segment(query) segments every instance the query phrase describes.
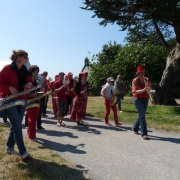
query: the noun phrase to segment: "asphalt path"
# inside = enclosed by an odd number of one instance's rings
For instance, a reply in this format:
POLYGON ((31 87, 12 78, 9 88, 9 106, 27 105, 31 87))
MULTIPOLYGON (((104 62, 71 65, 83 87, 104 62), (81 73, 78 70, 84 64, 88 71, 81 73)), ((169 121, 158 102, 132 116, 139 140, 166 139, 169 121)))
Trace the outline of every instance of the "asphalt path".
POLYGON ((74 122, 65 117, 64 123, 67 125, 64 127, 56 127, 56 121, 53 117, 52 111, 48 111, 48 118, 42 118, 42 126, 46 129, 45 131, 37 130, 37 140, 53 150, 61 156, 76 165, 77 169, 81 170, 94 180, 180 180, 180 134, 178 133, 168 132, 150 129, 148 129, 148 132, 150 140, 143 140, 141 136, 133 133, 130 125, 123 125, 119 127, 115 127, 113 121, 111 127, 105 126, 104 121, 96 118, 88 117, 84 120, 84 126, 79 126, 74 122))

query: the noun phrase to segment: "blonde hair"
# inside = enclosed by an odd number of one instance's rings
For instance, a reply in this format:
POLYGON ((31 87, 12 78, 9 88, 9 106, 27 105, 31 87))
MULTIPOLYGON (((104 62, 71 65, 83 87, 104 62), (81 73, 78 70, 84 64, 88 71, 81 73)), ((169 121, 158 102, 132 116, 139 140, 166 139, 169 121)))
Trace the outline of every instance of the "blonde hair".
POLYGON ((28 59, 28 53, 26 51, 22 50, 13 50, 10 58, 12 61, 16 61, 16 59, 20 56, 26 56, 28 59))

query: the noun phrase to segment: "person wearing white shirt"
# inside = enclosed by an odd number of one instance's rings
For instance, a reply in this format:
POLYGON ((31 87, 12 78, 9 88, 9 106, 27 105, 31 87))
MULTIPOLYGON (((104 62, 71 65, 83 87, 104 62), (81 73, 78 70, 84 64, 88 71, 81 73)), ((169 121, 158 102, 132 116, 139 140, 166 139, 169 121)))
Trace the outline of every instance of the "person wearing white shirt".
POLYGON ((104 103, 106 107, 105 119, 105 123, 107 126, 111 126, 111 125, 108 120, 108 119, 110 112, 111 108, 112 108, 114 116, 114 119, 116 126, 121 125, 123 124, 119 122, 118 123, 117 109, 116 104, 112 105, 110 103, 113 95, 114 89, 114 85, 113 87, 114 81, 115 80, 111 77, 109 77, 108 79, 107 77, 107 82, 106 84, 102 86, 101 94, 104 98, 104 103))

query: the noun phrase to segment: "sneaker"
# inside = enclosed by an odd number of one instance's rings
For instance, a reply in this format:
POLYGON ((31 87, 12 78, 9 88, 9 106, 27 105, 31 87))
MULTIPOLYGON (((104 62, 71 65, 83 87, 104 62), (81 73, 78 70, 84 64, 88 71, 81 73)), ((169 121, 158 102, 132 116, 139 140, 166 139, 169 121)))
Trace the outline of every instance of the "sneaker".
POLYGON ((21 159, 24 160, 31 155, 26 151, 25 152, 25 153, 21 155, 21 159))
POLYGON ((39 130, 44 130, 46 129, 41 126, 36 128, 39 130))
POLYGON ((45 114, 45 115, 42 116, 45 117, 45 118, 49 116, 45 114))
POLYGON ((134 131, 134 135, 135 134, 139 135, 140 133, 138 131, 134 131))
POLYGON ((149 140, 148 136, 146 135, 145 134, 142 138, 145 140, 149 140))
POLYGON ((124 111, 121 110, 118 112, 122 113, 124 111))
POLYGON ((18 152, 13 149, 15 148, 9 148, 5 150, 6 152, 6 153, 15 155, 19 155, 19 153, 18 152))
POLYGON ((7 121, 3 123, 5 126, 9 126, 11 124, 7 121))

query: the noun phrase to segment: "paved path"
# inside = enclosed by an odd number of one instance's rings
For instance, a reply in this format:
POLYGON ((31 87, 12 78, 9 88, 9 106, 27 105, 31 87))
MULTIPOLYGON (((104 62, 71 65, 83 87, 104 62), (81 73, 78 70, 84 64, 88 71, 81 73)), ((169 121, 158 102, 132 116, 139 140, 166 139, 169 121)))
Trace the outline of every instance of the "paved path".
POLYGON ((46 131, 38 131, 37 135, 38 139, 44 143, 48 147, 54 150, 60 155, 71 162, 76 165, 77 169, 84 171, 94 179, 92 180, 180 180, 180 134, 176 133, 170 133, 162 131, 149 130, 150 140, 148 141, 143 140, 140 135, 134 135, 129 125, 124 125, 121 127, 117 127, 113 126, 109 127, 105 126, 103 121, 98 119, 89 117, 84 121, 85 123, 84 127, 79 126, 74 122, 71 121, 67 118, 65 119, 66 127, 57 127, 51 111, 48 111, 49 118, 43 119, 43 125, 46 129, 46 131))

